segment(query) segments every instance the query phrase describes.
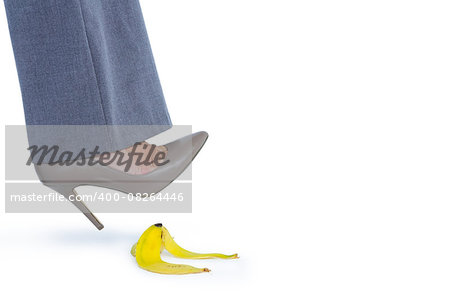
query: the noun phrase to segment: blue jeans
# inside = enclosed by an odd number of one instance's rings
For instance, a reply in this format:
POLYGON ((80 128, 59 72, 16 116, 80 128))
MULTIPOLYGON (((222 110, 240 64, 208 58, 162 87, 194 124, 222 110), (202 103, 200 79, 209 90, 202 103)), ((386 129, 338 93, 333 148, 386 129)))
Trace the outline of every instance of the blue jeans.
MULTIPOLYGON (((159 125, 162 131, 171 127, 171 122, 156 69, 140 6, 139 0, 4 0, 21 89, 27 125, 159 125)), ((124 136, 120 144, 129 145, 159 133, 158 131, 129 137, 124 136)))

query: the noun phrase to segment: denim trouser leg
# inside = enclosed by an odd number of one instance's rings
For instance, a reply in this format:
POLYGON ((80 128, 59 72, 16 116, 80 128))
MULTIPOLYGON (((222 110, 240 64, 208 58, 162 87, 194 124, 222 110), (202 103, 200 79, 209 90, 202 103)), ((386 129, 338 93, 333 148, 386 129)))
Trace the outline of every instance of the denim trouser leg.
POLYGON ((137 141, 144 140, 170 127, 171 123, 153 58, 140 6, 138 0, 4 0, 21 89, 27 125, 161 125, 160 130, 121 137, 120 146, 130 145, 137 141))

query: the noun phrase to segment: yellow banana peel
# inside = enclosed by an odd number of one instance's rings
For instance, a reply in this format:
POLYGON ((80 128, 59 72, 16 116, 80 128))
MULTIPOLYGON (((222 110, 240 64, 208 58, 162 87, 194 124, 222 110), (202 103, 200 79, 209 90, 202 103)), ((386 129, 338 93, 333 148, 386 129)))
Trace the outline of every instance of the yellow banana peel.
POLYGON ((206 259, 210 258, 233 259, 239 258, 237 254, 230 255, 226 255, 218 253, 209 253, 205 254, 195 253, 187 250, 178 245, 174 240, 167 229, 160 223, 151 226, 142 234, 138 242, 132 246, 130 253, 137 258, 136 259, 139 266, 144 269, 153 272, 163 274, 189 274, 207 272, 211 271, 207 268, 197 268, 189 265, 168 263, 163 261, 160 256, 160 253, 165 249, 174 256, 179 258, 194 259, 206 259))

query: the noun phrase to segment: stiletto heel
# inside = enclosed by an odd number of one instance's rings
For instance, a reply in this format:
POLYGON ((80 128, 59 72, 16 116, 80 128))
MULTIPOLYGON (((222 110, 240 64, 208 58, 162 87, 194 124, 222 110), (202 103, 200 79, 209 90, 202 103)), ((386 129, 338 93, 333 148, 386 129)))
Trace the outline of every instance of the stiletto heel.
POLYGON ((62 195, 79 209, 95 226, 99 230, 103 229, 104 226, 89 209, 79 197, 77 197, 78 195, 73 184, 47 184, 43 183, 48 187, 54 190, 62 195))

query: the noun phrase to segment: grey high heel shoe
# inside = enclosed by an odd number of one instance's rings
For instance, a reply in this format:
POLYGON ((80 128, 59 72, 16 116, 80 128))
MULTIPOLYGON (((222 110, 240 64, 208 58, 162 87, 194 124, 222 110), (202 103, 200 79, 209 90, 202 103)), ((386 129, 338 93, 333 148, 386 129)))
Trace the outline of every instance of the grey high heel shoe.
POLYGON ((101 223, 82 201, 74 200, 77 195, 75 188, 84 185, 90 185, 108 188, 127 193, 137 194, 138 193, 145 194, 158 193, 178 177, 189 165, 201 149, 208 138, 207 132, 198 132, 164 145, 167 149, 168 153, 166 159, 168 163, 158 167, 150 173, 142 175, 131 175, 127 173, 119 171, 109 167, 96 164, 92 166, 84 165, 80 166, 75 164, 69 166, 65 166, 44 164, 35 164, 35 169, 40 180, 43 184, 61 194, 70 201, 100 230, 104 227, 101 223))

